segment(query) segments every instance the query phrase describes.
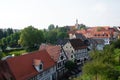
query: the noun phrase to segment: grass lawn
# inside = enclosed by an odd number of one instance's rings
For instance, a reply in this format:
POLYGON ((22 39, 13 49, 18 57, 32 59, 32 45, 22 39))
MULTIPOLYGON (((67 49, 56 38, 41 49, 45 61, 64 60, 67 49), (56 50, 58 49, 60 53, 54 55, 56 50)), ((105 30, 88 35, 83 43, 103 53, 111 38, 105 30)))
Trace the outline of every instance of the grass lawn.
POLYGON ((17 56, 27 53, 26 50, 20 50, 16 51, 12 51, 8 53, 12 55, 13 53, 16 57, 17 56))
POLYGON ((5 52, 4 51, 3 56, 13 55, 14 53, 14 56, 17 56, 27 53, 26 50, 13 50, 15 51, 5 52))

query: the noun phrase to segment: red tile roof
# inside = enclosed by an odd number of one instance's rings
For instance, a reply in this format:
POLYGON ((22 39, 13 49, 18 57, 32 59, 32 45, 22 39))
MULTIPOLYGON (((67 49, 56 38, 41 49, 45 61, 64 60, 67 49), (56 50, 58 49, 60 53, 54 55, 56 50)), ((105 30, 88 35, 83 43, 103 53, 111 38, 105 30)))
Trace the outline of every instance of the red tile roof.
POLYGON ((57 46, 44 44, 45 45, 41 45, 39 50, 46 49, 49 54, 51 57, 52 58, 53 58, 55 62, 57 62, 59 58, 61 51, 61 46, 57 46))
MULTIPOLYGON (((9 79, 13 76, 10 72, 9 68, 6 61, 0 61, 0 80, 8 80, 9 79)), ((12 77, 12 79, 13 79, 13 78, 12 77)))
POLYGON ((76 32, 69 32, 70 35, 72 33, 72 34, 79 33, 83 34, 86 38, 109 38, 113 36, 115 30, 114 29, 109 27, 109 26, 96 26, 96 27, 89 27, 88 29, 85 30, 78 30, 76 32), (95 36, 95 35, 98 35, 98 36, 95 36), (104 34, 105 34, 105 35, 104 34), (99 36, 100 35, 100 36, 99 36), (104 36, 103 36, 104 35, 104 36))
POLYGON ((112 35, 110 31, 102 31, 98 32, 93 32, 92 35, 94 39, 95 37, 98 38, 110 38, 112 35))
POLYGON ((24 80, 29 79, 29 78, 34 76, 38 74, 39 74, 35 69, 33 65, 33 61, 34 59, 38 59, 42 61, 43 63, 43 71, 50 68, 55 65, 55 63, 53 59, 51 59, 51 58, 47 52, 46 50, 42 50, 40 51, 32 52, 28 54, 23 55, 12 58, 10 58, 6 60, 10 68, 10 69, 14 76, 16 80, 24 80))

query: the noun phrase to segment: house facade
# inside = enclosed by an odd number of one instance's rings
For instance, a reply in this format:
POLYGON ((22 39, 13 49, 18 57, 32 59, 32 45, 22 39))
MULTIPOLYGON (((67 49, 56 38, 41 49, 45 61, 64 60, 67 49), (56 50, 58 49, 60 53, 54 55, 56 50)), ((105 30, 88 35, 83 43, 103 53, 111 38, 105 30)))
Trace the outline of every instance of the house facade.
POLYGON ((67 57, 64 51, 61 46, 53 45, 41 44, 43 45, 41 45, 39 50, 43 50, 43 49, 47 50, 47 51, 51 57, 56 63, 57 77, 57 79, 59 79, 66 73, 65 64, 67 60, 67 57))
POLYGON ((81 39, 70 39, 63 47, 63 48, 65 51, 68 57, 68 59, 73 61, 79 65, 80 64, 84 63, 84 61, 86 61, 89 57, 88 53, 87 46, 81 39))
POLYGON ((54 61, 45 50, 40 50, 42 51, 37 51, 33 52, 23 55, 11 58, 9 58, 5 60, 3 60, 7 63, 9 71, 11 72, 9 72, 11 75, 10 80, 12 79, 13 80, 56 80, 56 66, 54 61))

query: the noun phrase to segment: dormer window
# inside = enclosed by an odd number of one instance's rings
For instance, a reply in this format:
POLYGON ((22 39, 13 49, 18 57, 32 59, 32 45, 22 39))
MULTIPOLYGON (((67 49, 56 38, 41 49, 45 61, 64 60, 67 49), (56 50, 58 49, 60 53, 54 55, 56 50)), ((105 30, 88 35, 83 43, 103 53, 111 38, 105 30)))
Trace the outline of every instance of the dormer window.
POLYGON ((40 71, 41 70, 43 69, 43 65, 41 63, 39 66, 40 71))
POLYGON ((39 72, 41 72, 43 69, 43 65, 42 61, 38 59, 34 59, 33 61, 33 65, 35 69, 39 72))

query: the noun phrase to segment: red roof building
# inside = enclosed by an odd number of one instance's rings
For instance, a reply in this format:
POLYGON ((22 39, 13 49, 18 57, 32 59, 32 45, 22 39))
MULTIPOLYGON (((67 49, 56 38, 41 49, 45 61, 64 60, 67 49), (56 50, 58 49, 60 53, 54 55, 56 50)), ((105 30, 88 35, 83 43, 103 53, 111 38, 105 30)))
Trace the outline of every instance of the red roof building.
POLYGON ((51 57, 56 63, 57 71, 57 76, 59 79, 63 76, 66 71, 65 66, 65 62, 67 61, 67 57, 61 46, 55 45, 51 45, 43 44, 41 45, 39 50, 45 50, 43 49, 47 50, 48 53, 51 57))
POLYGON ((110 40, 111 42, 114 38, 115 34, 115 29, 110 27, 111 26, 98 26, 94 27, 90 27, 86 29, 82 30, 78 30, 74 32, 69 32, 69 36, 70 38, 75 36, 73 35, 77 33, 78 34, 82 34, 87 38, 99 39, 103 39, 105 43, 105 45, 110 43, 110 40))
POLYGON ((31 78, 37 75, 42 73, 47 70, 55 66, 55 62, 54 61, 50 56, 46 50, 40 50, 42 51, 37 51, 33 52, 23 55, 11 58, 6 59, 5 61, 6 61, 11 72, 15 80, 26 80, 31 78), (43 64, 43 68, 41 72, 39 72, 35 69, 34 64, 38 64, 37 65, 39 64, 36 62, 42 62, 43 64), (35 61, 36 59, 37 61, 35 61))
POLYGON ((48 54, 52 57, 50 58, 54 58, 53 59, 56 63, 59 59, 59 58, 61 51, 61 47, 60 46, 48 45, 44 44, 46 45, 41 45, 39 50, 45 49, 46 51, 47 49, 48 54))

